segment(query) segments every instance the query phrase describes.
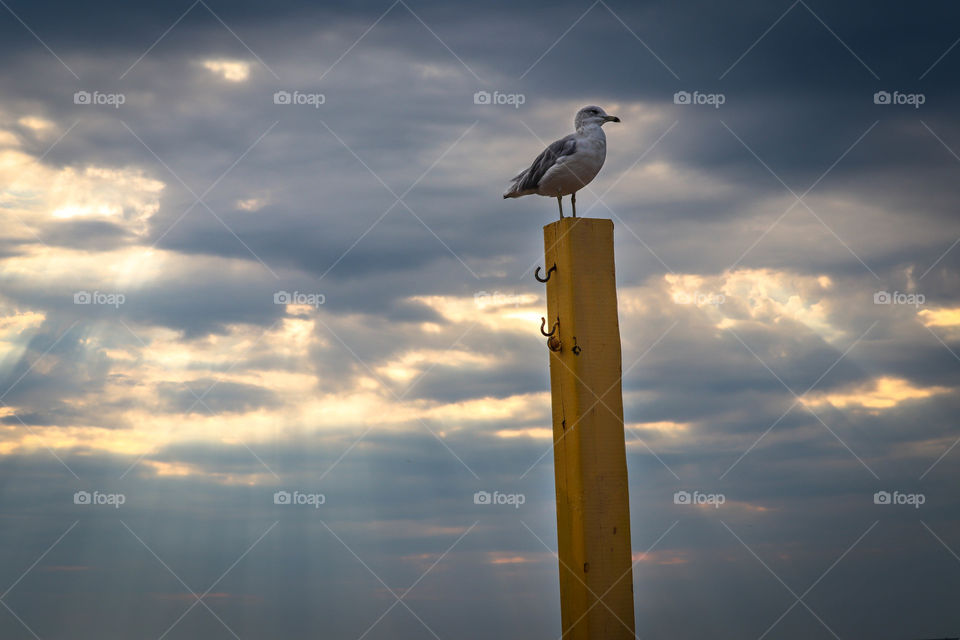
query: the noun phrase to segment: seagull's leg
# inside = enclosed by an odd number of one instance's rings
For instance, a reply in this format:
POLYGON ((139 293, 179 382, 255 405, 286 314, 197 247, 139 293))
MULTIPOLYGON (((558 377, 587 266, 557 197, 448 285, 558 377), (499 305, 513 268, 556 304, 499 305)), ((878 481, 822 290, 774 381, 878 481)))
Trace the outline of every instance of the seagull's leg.
POLYGON ((559 210, 559 214, 561 219, 565 216, 563 216, 562 207, 562 199, 560 195, 558 193, 557 198, 559 210))
POLYGON ((574 192, 571 196, 572 210, 573 210, 572 217, 576 217, 575 195, 576 192, 574 192))

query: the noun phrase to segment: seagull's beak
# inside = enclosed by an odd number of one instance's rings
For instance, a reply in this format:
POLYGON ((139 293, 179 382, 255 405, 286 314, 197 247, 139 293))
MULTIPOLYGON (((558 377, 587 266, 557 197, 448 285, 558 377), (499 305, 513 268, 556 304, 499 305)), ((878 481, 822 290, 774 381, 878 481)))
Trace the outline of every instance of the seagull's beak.
POLYGON ((618 117, 614 116, 606 115, 604 117, 604 122, 613 122, 620 123, 621 121, 618 117))

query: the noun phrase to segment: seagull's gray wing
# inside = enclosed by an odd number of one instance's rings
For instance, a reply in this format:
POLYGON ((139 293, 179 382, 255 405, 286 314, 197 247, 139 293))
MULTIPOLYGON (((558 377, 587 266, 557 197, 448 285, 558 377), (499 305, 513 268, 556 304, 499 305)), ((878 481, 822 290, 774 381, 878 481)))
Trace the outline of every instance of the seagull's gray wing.
POLYGON ((548 170, 564 157, 574 154, 576 150, 576 141, 574 133, 552 143, 537 157, 529 168, 512 179, 516 183, 514 189, 517 191, 536 190, 542 178, 548 170))

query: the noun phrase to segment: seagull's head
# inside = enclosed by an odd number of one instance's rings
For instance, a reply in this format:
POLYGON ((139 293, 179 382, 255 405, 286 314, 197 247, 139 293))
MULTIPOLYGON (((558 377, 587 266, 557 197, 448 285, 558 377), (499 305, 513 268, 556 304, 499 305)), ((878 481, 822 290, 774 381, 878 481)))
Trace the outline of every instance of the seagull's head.
POLYGON ((608 115, 601 107, 595 106, 588 106, 579 110, 575 118, 575 126, 578 130, 586 126, 594 125, 601 126, 608 122, 620 122, 619 117, 608 115))

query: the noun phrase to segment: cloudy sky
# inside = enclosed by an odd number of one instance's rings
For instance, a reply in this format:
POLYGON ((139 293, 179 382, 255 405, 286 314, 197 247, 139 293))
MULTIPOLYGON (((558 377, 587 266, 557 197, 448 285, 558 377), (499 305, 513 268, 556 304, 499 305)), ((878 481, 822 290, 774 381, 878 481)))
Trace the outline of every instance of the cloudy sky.
POLYGON ((960 397, 960 161, 958 9, 950 2, 897 3, 591 1, 446 3, 418 0, 313 3, 291 1, 73 2, 3 0, 0 4, 0 589, 0 637, 13 639, 554 638, 561 637, 547 350, 538 330, 546 299, 532 272, 543 261, 542 227, 556 216, 548 198, 500 199, 507 181, 550 141, 570 132, 577 108, 597 103, 623 121, 609 126, 607 166, 579 199, 581 215, 614 219, 638 631, 640 638, 924 638, 960 635, 960 503, 960 397), (520 506, 474 504, 478 490, 523 496, 520 506), (675 504, 677 491, 722 497, 722 506, 675 504))

